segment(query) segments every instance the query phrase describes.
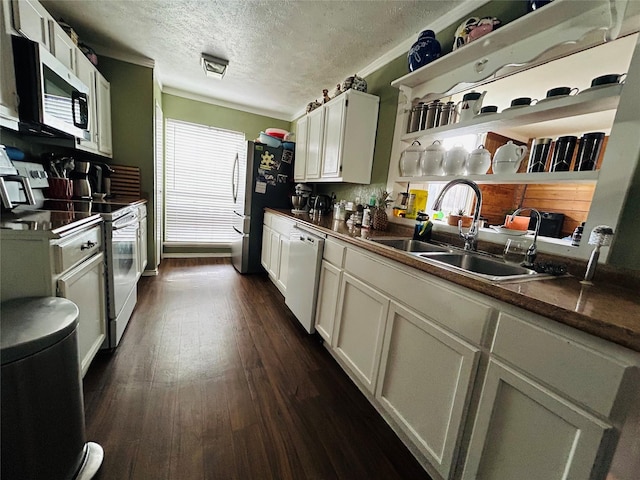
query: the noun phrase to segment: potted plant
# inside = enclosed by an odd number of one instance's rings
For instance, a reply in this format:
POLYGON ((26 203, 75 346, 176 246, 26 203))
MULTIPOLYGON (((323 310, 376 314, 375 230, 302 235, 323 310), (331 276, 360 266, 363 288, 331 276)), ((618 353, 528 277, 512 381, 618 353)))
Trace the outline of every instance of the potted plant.
POLYGON ((448 217, 447 223, 453 226, 457 226, 459 221, 462 220, 462 227, 469 228, 471 225, 474 217, 466 215, 464 209, 460 209, 455 213, 451 212, 448 217))

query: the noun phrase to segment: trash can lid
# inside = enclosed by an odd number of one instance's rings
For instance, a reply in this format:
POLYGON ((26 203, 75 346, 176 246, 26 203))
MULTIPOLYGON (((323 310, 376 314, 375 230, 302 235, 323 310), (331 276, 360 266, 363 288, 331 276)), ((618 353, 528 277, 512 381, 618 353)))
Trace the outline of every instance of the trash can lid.
POLYGON ((72 301, 57 297, 25 297, 5 301, 0 304, 0 359, 2 365, 30 356, 53 345, 73 332, 77 325, 79 312, 78 308, 72 301))

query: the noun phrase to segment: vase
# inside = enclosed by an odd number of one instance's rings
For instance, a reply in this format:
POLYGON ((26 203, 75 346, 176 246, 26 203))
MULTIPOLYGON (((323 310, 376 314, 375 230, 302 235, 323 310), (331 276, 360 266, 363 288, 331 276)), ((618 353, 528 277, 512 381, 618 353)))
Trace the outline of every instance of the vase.
POLYGON ((413 44, 408 53, 408 63, 409 71, 413 71, 439 58, 441 54, 441 45, 435 37, 435 33, 431 30, 424 30, 419 36, 417 41, 413 44))

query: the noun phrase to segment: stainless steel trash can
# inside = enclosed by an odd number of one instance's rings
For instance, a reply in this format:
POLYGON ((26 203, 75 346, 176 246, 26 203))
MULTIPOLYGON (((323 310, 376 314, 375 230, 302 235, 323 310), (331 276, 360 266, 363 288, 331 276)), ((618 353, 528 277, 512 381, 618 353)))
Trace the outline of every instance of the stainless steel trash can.
POLYGON ((99 445, 86 441, 82 386, 78 359, 77 340, 78 308, 72 301, 56 297, 32 297, 9 300, 0 304, 1 409, 1 468, 0 475, 3 480, 40 480, 91 478, 102 462, 103 452, 99 445))

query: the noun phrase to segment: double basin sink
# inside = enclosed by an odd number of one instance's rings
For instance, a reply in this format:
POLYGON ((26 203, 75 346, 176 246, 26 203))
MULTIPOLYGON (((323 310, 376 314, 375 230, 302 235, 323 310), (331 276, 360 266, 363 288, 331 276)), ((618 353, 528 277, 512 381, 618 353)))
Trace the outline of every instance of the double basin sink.
POLYGON ((491 282, 500 282, 539 279, 549 279, 551 275, 537 272, 519 265, 507 263, 500 258, 481 253, 468 251, 453 247, 404 238, 386 237, 374 238, 370 241, 408 253, 428 263, 447 268, 472 277, 491 282))

